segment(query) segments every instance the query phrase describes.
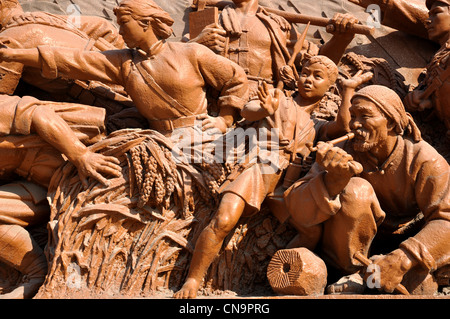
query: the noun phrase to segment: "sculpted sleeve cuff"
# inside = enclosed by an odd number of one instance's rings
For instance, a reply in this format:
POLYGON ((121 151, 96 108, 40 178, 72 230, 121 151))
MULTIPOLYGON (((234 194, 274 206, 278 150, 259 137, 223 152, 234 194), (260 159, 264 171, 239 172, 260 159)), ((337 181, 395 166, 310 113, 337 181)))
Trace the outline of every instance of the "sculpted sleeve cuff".
POLYGON ((435 260, 428 250, 426 246, 422 243, 413 237, 411 237, 401 243, 400 248, 404 249, 414 257, 423 267, 431 272, 436 269, 436 264, 435 260))
POLYGON ((219 97, 219 107, 233 107, 239 110, 241 110, 243 109, 246 102, 247 102, 246 99, 243 99, 237 96, 227 95, 229 96, 223 96, 219 97))
POLYGON ((0 108, 1 112, 0 123, 0 136, 10 135, 13 126, 17 105, 20 101, 20 97, 16 96, 12 96, 4 95, 0 101, 0 108))
POLYGON ((41 75, 45 78, 50 79, 54 79, 58 77, 58 71, 53 50, 48 46, 42 45, 44 46, 38 46, 37 48, 39 52, 41 63, 41 75))
POLYGON ((17 105, 14 120, 12 124, 11 130, 11 134, 27 135, 31 134, 32 119, 36 106, 39 101, 31 96, 26 96, 21 99, 17 105))

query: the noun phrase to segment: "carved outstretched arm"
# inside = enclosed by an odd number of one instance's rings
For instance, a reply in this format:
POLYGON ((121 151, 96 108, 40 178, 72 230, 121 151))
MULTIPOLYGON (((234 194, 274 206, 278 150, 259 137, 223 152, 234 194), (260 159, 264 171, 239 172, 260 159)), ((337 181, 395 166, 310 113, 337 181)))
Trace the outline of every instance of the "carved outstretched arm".
POLYGON ((77 49, 62 47, 38 46, 40 47, 29 49, 0 49, 0 61, 11 62, 19 62, 27 66, 40 69, 44 77, 49 78, 55 78, 63 74, 73 79, 84 80, 96 80, 105 83, 112 83, 122 85, 124 80, 122 76, 122 70, 123 60, 129 58, 126 50, 113 50, 101 52, 91 51, 84 51, 77 49))
POLYGON ((92 177, 104 185, 108 185, 108 180, 101 174, 116 176, 120 174, 121 169, 119 165, 120 163, 117 158, 100 154, 94 153, 87 148, 76 136, 67 123, 50 108, 43 105, 37 105, 33 113, 31 121, 31 130, 36 133, 44 140, 63 154, 77 167, 79 175, 83 185, 87 186, 87 178, 92 177))

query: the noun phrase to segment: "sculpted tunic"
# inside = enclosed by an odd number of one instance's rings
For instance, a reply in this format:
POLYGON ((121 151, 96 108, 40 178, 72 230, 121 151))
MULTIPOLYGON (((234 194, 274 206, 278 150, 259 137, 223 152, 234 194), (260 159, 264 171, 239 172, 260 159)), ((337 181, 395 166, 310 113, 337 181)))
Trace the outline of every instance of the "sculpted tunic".
MULTIPOLYGON (((378 229, 392 234, 423 213, 424 226, 413 236, 402 242, 400 246, 406 249, 428 270, 434 270, 450 262, 450 194, 449 190, 450 176, 450 170, 447 162, 434 148, 424 141, 414 143, 409 140, 399 136, 394 150, 385 163, 378 167, 363 153, 354 152, 349 142, 345 142, 344 149, 363 165, 364 171, 360 176, 368 181, 372 186, 386 217, 378 229)), ((341 208, 340 195, 333 198, 329 196, 323 181, 324 171, 316 163, 309 173, 286 191, 285 197, 289 213, 301 217, 302 223, 306 227, 320 224, 337 214, 341 208)), ((364 233, 364 229, 352 229, 351 231, 364 233)))
MULTIPOLYGON (((275 86, 280 79, 279 70, 286 65, 290 57, 289 48, 293 36, 292 27, 284 18, 268 13, 261 6, 255 16, 249 16, 241 23, 238 18, 233 5, 230 5, 223 10, 220 16, 219 22, 223 28, 227 31, 228 43, 225 48, 224 55, 241 66, 246 72, 250 81, 250 97, 255 96, 259 81, 264 81, 275 86)), ((313 55, 318 55, 319 48, 306 40, 304 47, 307 52, 313 55)))
MULTIPOLYGON (((283 96, 275 114, 260 120, 256 126, 257 142, 257 151, 251 152, 248 166, 233 180, 233 176, 229 179, 230 183, 224 187, 222 193, 233 193, 241 197, 252 211, 259 210, 264 199, 272 193, 282 180, 285 170, 295 154, 304 160, 309 156, 310 152, 306 146, 308 142, 313 143, 318 140, 328 140, 327 128, 330 122, 314 118, 297 104, 292 97, 283 96)), ((256 100, 248 103, 260 103, 256 100)))

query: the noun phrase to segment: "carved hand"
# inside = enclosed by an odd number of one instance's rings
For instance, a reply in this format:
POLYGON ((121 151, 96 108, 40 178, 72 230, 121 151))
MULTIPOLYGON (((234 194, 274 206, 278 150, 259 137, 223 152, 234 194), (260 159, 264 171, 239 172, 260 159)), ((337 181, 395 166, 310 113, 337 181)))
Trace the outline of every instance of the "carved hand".
MULTIPOLYGON (((374 259, 374 264, 379 266, 380 274, 380 289, 386 291, 384 292, 392 293, 395 289, 401 282, 404 275, 415 265, 405 252, 401 249, 396 249, 387 255, 374 259)), ((366 273, 365 277, 367 278, 370 274, 366 273)))
POLYGON ((88 186, 87 178, 91 177, 95 179, 107 187, 109 184, 108 180, 101 174, 110 175, 116 177, 120 176, 121 169, 119 160, 117 158, 96 153, 95 153, 88 150, 82 155, 71 162, 77 167, 80 179, 83 185, 86 187, 88 186))
POLYGON ((226 31, 219 26, 219 25, 215 23, 205 27, 199 35, 195 38, 190 40, 189 42, 195 42, 204 45, 209 48, 216 53, 220 53, 224 51, 226 39, 226 31))
POLYGON ((371 72, 361 73, 364 71, 360 70, 351 78, 347 79, 341 78, 339 79, 342 86, 347 89, 355 89, 362 84, 368 82, 373 77, 373 73, 371 72))
POLYGON ((330 196, 335 197, 342 191, 349 182, 350 178, 362 172, 363 169, 361 164, 353 160, 352 156, 342 149, 329 143, 322 142, 318 142, 317 147, 318 149, 316 155, 316 162, 327 171, 324 181, 330 196))
POLYGON ((204 114, 197 116, 197 120, 198 119, 202 120, 202 131, 204 131, 212 129, 216 129, 220 130, 221 133, 225 133, 228 127, 226 121, 223 117, 219 116, 215 117, 204 114))
POLYGON ((409 111, 422 111, 426 109, 432 108, 432 103, 430 99, 422 99, 422 97, 423 91, 419 90, 415 90, 413 91, 408 93, 404 100, 405 108, 409 111))
POLYGON ((272 115, 275 113, 279 106, 280 98, 282 92, 278 89, 275 89, 273 96, 269 91, 269 87, 267 83, 266 82, 262 82, 262 83, 258 88, 258 92, 257 92, 260 103, 261 108, 263 108, 269 114, 267 115, 272 115))

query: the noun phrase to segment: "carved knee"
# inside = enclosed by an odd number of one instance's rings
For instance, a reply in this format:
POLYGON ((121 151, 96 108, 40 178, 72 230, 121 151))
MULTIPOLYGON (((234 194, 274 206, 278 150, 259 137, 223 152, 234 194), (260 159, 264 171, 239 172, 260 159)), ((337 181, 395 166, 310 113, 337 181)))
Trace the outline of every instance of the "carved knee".
POLYGON ((375 192, 371 184, 365 179, 358 177, 352 177, 340 196, 341 205, 350 209, 343 209, 343 213, 358 218, 362 214, 370 210, 373 214, 377 224, 381 223, 385 216, 384 212, 381 208, 375 192))

